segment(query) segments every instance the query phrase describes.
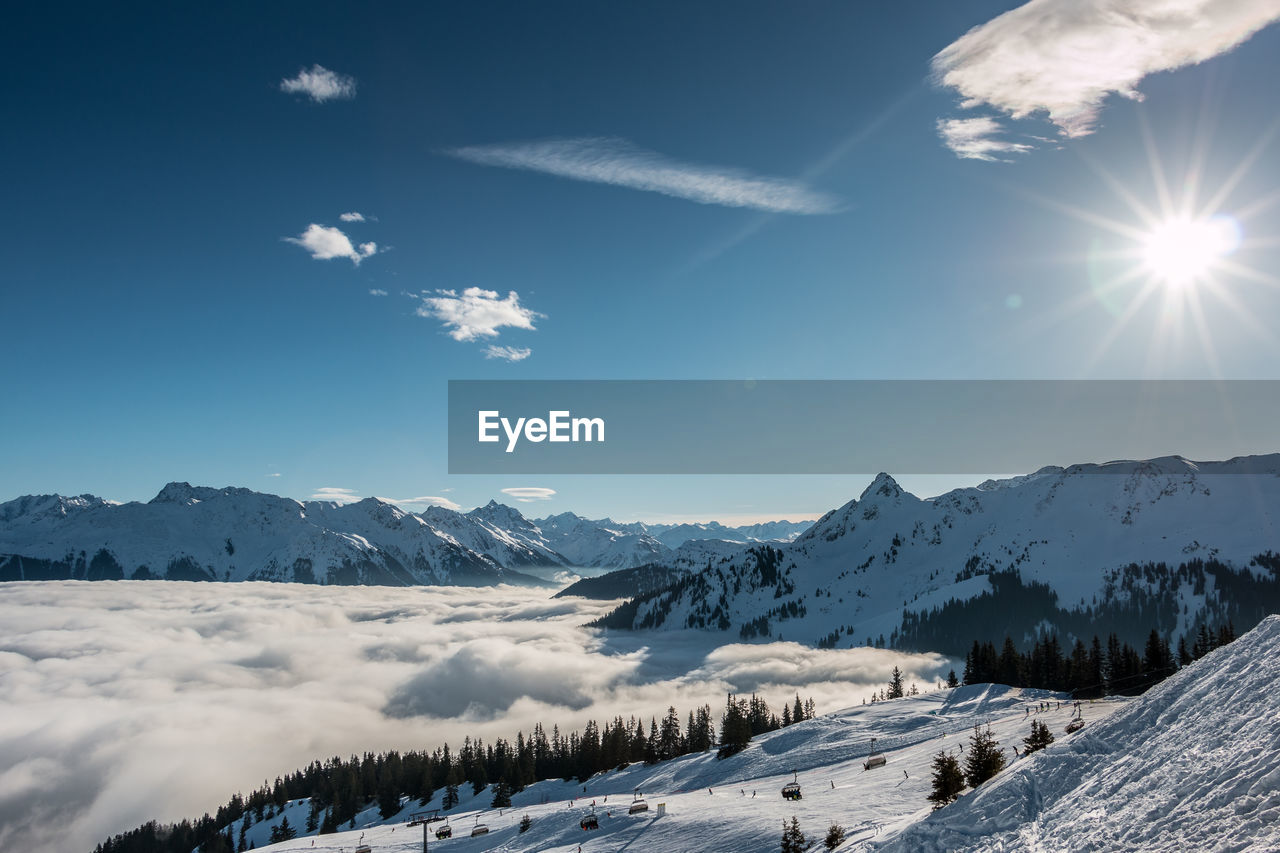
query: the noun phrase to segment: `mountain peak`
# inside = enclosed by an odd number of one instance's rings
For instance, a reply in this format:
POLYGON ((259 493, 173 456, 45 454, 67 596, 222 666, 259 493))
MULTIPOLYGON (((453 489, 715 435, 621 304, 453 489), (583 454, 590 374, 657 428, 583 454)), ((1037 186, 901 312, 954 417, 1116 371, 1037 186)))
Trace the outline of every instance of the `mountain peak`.
POLYGON ((881 471, 862 493, 858 500, 860 502, 876 497, 891 499, 898 498, 904 494, 903 490, 893 477, 881 471))

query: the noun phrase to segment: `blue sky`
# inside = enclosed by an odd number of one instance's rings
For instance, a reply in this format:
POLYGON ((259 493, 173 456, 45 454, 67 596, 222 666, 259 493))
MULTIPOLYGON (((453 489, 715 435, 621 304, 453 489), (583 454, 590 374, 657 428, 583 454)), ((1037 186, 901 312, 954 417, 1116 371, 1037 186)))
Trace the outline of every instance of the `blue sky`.
MULTIPOLYGON (((1028 5, 982 2, 866 4, 244 4, 225 7, 31 5, 11 11, 0 45, 4 67, 0 226, 7 248, 0 298, 6 370, 0 377, 0 498, 51 491, 147 500, 168 480, 244 485, 305 499, 317 493, 439 498, 468 508, 517 487, 555 491, 521 509, 629 519, 811 517, 856 495, 870 477, 544 477, 530 482, 446 474, 445 382, 464 378, 1277 378, 1280 251, 1279 32, 1273 2, 1135 3, 1122 21, 1104 13, 1114 4, 1040 0, 1028 5), (1138 250, 1195 190, 1197 217, 1230 216, 1240 242, 1191 283, 1162 281, 1138 250)), ((962 481, 916 477, 903 484, 931 493, 962 481)))

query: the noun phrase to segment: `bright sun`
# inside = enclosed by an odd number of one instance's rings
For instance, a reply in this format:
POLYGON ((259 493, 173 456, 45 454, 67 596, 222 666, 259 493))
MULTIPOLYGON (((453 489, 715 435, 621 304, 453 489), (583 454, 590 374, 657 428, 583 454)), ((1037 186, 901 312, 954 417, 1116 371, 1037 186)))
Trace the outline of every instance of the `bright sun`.
POLYGON ((1209 219, 1171 218, 1155 226, 1146 237, 1143 244, 1143 264, 1152 277, 1169 287, 1178 288, 1187 287, 1208 276, 1222 259, 1238 247, 1240 240, 1239 228, 1230 217, 1218 216, 1209 219))

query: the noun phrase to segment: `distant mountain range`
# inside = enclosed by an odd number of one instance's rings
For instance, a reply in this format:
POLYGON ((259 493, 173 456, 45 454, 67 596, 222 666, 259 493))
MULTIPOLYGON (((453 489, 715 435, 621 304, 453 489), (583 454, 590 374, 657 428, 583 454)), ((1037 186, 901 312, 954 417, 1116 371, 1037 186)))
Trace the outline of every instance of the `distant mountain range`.
POLYGON ((906 492, 888 474, 880 474, 858 499, 828 513, 791 543, 746 545, 731 551, 694 557, 687 545, 649 566, 578 581, 560 594, 606 598, 634 588, 634 597, 600 622, 603 627, 632 629, 699 628, 729 632, 737 639, 784 639, 832 647, 871 645, 965 653, 974 639, 1010 636, 1021 642, 1048 631, 1085 639, 1113 632, 1139 645, 1153 627, 1172 639, 1231 620, 1241 632, 1280 607, 1280 454, 1198 463, 1178 457, 1043 469, 1030 475, 985 483, 924 501, 906 492))
POLYGON ((241 488, 210 488, 170 482, 151 502, 118 504, 95 496, 27 495, 0 505, 0 580, 73 579, 164 579, 394 585, 438 584, 442 585, 551 584, 537 576, 549 569, 578 567, 615 568, 675 559, 673 548, 693 539, 722 536, 744 546, 768 534, 791 539, 810 523, 778 522, 735 529, 718 525, 669 525, 619 524, 606 519, 592 521, 567 512, 541 520, 528 520, 516 508, 493 502, 465 514, 436 506, 417 514, 375 497, 348 504, 320 501, 303 502, 241 488))

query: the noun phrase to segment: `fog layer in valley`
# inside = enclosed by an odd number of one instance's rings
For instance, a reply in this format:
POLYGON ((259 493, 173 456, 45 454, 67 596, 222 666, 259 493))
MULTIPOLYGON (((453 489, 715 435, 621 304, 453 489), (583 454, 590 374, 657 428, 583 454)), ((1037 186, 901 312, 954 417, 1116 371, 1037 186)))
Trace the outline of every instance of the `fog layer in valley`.
POLYGON ((774 705, 797 692, 815 699, 820 712, 859 703, 898 665, 924 689, 954 664, 938 655, 909 655, 872 649, 814 650, 794 643, 722 644, 731 635, 694 632, 606 635, 580 626, 609 609, 611 603, 552 599, 527 589, 328 587, 257 583, 119 582, 0 583, 0 849, 90 850, 100 839, 151 819, 172 820, 211 812, 230 797, 320 758, 383 750, 435 749, 446 741, 457 747, 464 735, 511 738, 540 721, 570 729, 618 715, 659 716, 672 703, 683 714, 696 705, 711 703, 718 719, 726 691, 759 692, 774 705))

